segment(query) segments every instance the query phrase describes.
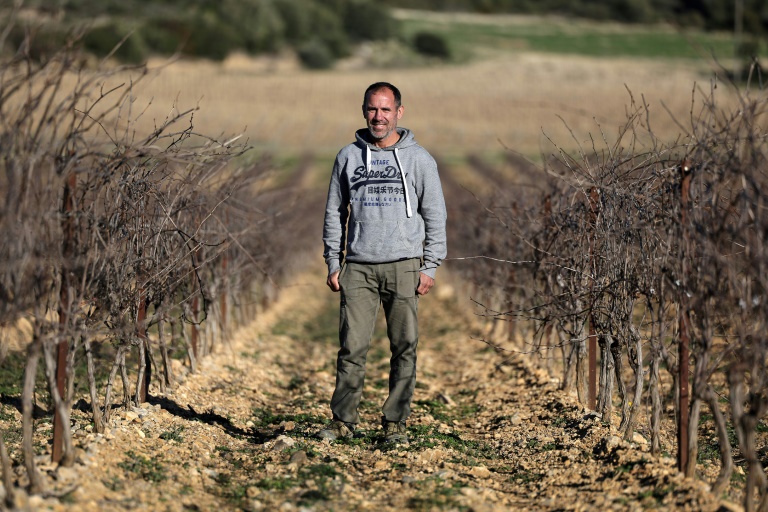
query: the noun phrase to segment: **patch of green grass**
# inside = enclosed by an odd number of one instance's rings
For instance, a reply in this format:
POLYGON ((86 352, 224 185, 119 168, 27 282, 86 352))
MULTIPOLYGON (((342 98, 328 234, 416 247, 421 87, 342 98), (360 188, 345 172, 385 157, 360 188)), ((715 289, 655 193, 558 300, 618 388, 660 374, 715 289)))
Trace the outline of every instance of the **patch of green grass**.
POLYGON ((456 499, 463 485, 461 482, 455 482, 451 485, 443 485, 443 480, 439 479, 428 479, 415 485, 422 491, 408 500, 407 508, 420 511, 445 510, 467 511, 471 510, 468 506, 457 503, 456 499))
POLYGON ((623 464, 619 465, 615 467, 614 474, 629 473, 636 467, 645 465, 647 462, 643 457, 639 460, 629 461, 623 464))
POLYGON ((413 405, 424 407, 432 417, 441 422, 448 422, 452 419, 448 412, 446 405, 440 401, 434 400, 415 400, 413 405))
POLYGON ((338 344, 339 307, 337 303, 331 302, 315 317, 303 323, 296 322, 290 315, 286 315, 284 319, 276 323, 271 332, 277 335, 284 335, 304 342, 315 343, 338 344))
POLYGON ((302 494, 298 502, 299 506, 307 506, 312 505, 315 501, 327 500, 331 493, 331 485, 338 479, 342 484, 344 480, 343 475, 331 464, 322 463, 305 467, 300 470, 299 477, 302 483, 311 478, 315 483, 318 489, 313 489, 302 494))
POLYGON ((261 355, 260 351, 251 352, 243 351, 240 354, 241 357, 246 358, 251 358, 258 361, 260 359, 261 355))
POLYGON ((6 446, 9 456, 13 459, 17 454, 21 453, 21 448, 23 435, 21 421, 14 422, 15 416, 8 414, 8 417, 3 417, 2 419, 9 422, 5 430, 1 434, 6 446))
MULTIPOLYGON (((6 356, 0 363, 0 396, 9 396, 21 397, 24 375, 27 358, 25 353, 17 352, 10 352, 6 356)), ((42 359, 38 362, 35 383, 35 401, 44 409, 51 409, 51 400, 48 390, 47 379, 45 375, 45 365, 42 359)), ((76 381, 76 391, 81 390, 78 387, 76 381)), ((80 379, 80 381, 87 381, 87 379, 80 379)), ((75 370, 80 371, 79 366, 75 370)))
POLYGON ((123 480, 116 476, 111 476, 111 477, 101 480, 105 487, 113 491, 118 492, 124 490, 124 485, 123 480))
POLYGON ((664 498, 669 494, 674 493, 676 489, 674 485, 670 485, 662 487, 648 489, 638 492, 637 497, 637 501, 641 502, 642 501, 651 498, 658 504, 662 503, 664 498))
POLYGON ((718 460, 720 455, 719 444, 716 439, 700 439, 697 456, 697 463, 707 463, 713 461, 718 460))
POLYGON ((16 419, 16 416, 12 413, 13 409, 11 407, 4 404, 0 404, 0 421, 11 421, 16 419))
POLYGON ((184 430, 184 426, 180 425, 169 430, 162 432, 159 436, 159 438, 168 441, 176 441, 174 442, 182 443, 184 439, 182 434, 184 430))
POLYGON ((339 474, 335 467, 329 464, 319 464, 315 465, 308 466, 301 472, 307 474, 312 477, 329 478, 333 478, 339 474))
POLYGON ((494 459, 498 458, 497 452, 488 444, 477 441, 462 439, 457 433, 441 433, 436 426, 416 425, 408 427, 410 442, 407 449, 410 451, 418 451, 425 448, 432 448, 437 446, 441 446, 453 449, 467 456, 488 459, 494 459))
POLYGON ((371 400, 362 399, 359 406, 359 409, 362 414, 376 414, 380 412, 380 404, 371 400))
POLYGON ((136 475, 147 481, 158 483, 164 481, 167 477, 165 469, 156 457, 147 458, 130 450, 125 453, 127 459, 117 464, 119 468, 136 475))
POLYGON ((457 412, 459 418, 463 418, 472 417, 477 415, 481 409, 480 405, 478 403, 470 402, 459 405, 457 412))
POLYGON ((372 362, 381 362, 383 367, 384 365, 388 366, 390 354, 387 348, 380 343, 378 344, 372 344, 368 356, 368 360, 372 362))
POLYGON ((627 57, 693 59, 707 58, 712 54, 722 57, 733 55, 733 40, 730 34, 714 33, 699 31, 680 31, 661 25, 622 25, 539 17, 518 18, 514 24, 487 23, 477 19, 457 20, 451 23, 430 20, 429 16, 400 19, 403 33, 409 39, 419 32, 432 32, 446 39, 454 50, 458 60, 468 60, 480 50, 529 51, 603 57, 627 57))
POLYGON ((239 485, 231 486, 226 496, 228 500, 236 504, 240 504, 243 503, 247 496, 247 486, 241 484, 239 485))
POLYGON ((511 474, 509 478, 509 481, 520 484, 526 484, 536 482, 540 480, 544 477, 544 474, 535 472, 528 470, 520 470, 516 472, 511 474))
POLYGON ((265 428, 271 425, 275 426, 288 421, 294 422, 296 426, 294 430, 287 434, 300 436, 315 428, 319 425, 323 425, 327 420, 323 417, 305 413, 295 414, 275 414, 265 408, 255 408, 253 411, 253 422, 257 428, 265 428))
POLYGON ((229 487, 231 483, 231 476, 229 473, 225 473, 222 472, 215 475, 214 481, 220 486, 223 487, 229 487))
POLYGON ((295 375, 291 377, 289 383, 285 387, 289 390, 293 391, 298 390, 302 387, 302 385, 306 383, 306 379, 299 375, 295 375))
POLYGON ((354 438, 342 438, 334 441, 334 443, 348 446, 369 447, 375 445, 379 439, 378 434, 379 430, 356 430, 354 438))
POLYGON ((0 395, 11 396, 16 396, 21 395, 26 358, 24 354, 12 352, 5 357, 0 365, 0 395))
POLYGON ((285 477, 277 477, 275 478, 266 478, 256 482, 255 486, 270 491, 285 491, 299 485, 296 479, 285 477))
POLYGON ((305 443, 297 442, 291 447, 286 450, 286 452, 289 456, 295 453, 300 451, 304 451, 308 458, 316 458, 320 456, 320 452, 315 449, 314 445, 305 443))
POLYGON ((76 499, 74 490, 72 491, 67 493, 60 497, 59 496, 59 501, 64 504, 67 505, 74 505, 77 503, 77 499, 76 499))

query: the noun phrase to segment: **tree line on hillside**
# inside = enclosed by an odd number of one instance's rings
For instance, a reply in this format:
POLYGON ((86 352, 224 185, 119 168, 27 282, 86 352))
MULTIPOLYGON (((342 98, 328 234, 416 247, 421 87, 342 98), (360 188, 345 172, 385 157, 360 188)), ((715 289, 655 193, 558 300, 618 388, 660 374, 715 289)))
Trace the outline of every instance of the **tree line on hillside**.
POLYGON ((354 43, 386 39, 396 36, 397 26, 387 7, 371 0, 249 0, 136 0, 128 1, 106 0, 72 0, 53 6, 47 0, 28 0, 25 4, 26 16, 20 16, 10 35, 11 46, 16 48, 31 31, 29 54, 36 60, 54 54, 75 31, 85 32, 82 42, 86 50, 99 56, 109 55, 120 44, 114 55, 125 63, 142 63, 149 54, 169 55, 178 52, 185 55, 221 60, 236 50, 257 54, 276 52, 284 48, 293 48, 306 66, 316 68, 329 67, 336 59, 348 56, 354 43))
POLYGON ((759 54, 759 41, 768 31, 768 9, 761 0, 741 0, 735 3, 727 0, 475 0, 393 0, 385 5, 373 0, 129 0, 70 0, 53 4, 47 0, 26 0, 22 15, 8 37, 14 50, 31 33, 29 55, 38 61, 52 55, 76 34, 85 34, 81 42, 87 51, 100 57, 112 55, 126 63, 142 63, 151 54, 170 55, 178 52, 184 55, 221 60, 234 51, 242 51, 252 54, 274 53, 287 48, 294 50, 304 65, 310 68, 328 68, 338 59, 349 56, 353 47, 360 42, 399 39, 418 53, 432 57, 449 58, 448 44, 437 34, 420 32, 406 41, 392 12, 391 7, 445 11, 496 13, 560 14, 600 20, 613 20, 632 23, 671 22, 684 27, 711 30, 734 30, 738 16, 745 35, 740 53, 749 57, 759 54))

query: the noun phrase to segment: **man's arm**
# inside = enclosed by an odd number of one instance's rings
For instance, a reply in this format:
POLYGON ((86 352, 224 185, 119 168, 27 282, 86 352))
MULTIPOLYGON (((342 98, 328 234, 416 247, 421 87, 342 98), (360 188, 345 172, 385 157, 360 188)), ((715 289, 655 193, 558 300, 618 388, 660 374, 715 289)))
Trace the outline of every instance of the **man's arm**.
POLYGON ((425 282, 426 294, 433 285, 437 267, 441 264, 447 253, 446 222, 447 218, 446 207, 436 163, 430 155, 423 168, 421 187, 419 198, 419 212, 424 221, 425 229, 424 263, 421 269, 421 276, 425 276, 431 279, 432 283, 427 283, 422 278, 419 283, 425 282))
POLYGON ((338 275, 343 257, 346 238, 346 226, 348 214, 348 192, 345 188, 341 175, 343 166, 338 155, 334 164, 330 181, 325 212, 323 232, 324 256, 328 269, 328 277, 327 281, 330 287, 330 278, 334 273, 338 275))

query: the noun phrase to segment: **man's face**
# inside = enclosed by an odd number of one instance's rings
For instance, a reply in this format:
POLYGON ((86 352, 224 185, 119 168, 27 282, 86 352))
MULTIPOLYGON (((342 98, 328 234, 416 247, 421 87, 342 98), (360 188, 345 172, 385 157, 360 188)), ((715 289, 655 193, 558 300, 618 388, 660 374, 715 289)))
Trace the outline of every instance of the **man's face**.
POLYGON ((402 106, 396 107, 394 96, 391 90, 387 88, 383 88, 369 94, 363 107, 363 111, 369 132, 373 138, 380 147, 386 147, 397 142, 396 133, 397 122, 402 116, 404 110, 402 106))

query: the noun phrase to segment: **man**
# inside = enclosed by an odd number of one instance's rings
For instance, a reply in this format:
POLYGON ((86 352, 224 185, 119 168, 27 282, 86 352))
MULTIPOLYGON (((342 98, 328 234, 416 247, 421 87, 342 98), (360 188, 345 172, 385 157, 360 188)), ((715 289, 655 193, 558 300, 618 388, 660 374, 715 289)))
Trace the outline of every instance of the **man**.
POLYGON ((356 131, 356 141, 343 148, 336 157, 330 182, 323 231, 324 255, 328 268, 327 284, 332 291, 341 292, 340 319, 336 385, 331 401, 332 423, 318 433, 318 437, 331 440, 352 436, 359 419, 357 411, 364 385, 366 357, 380 304, 384 308, 391 353, 388 397, 383 406, 382 425, 386 442, 407 442, 406 425, 416 380, 416 351, 418 340, 417 311, 418 296, 427 294, 434 284, 435 273, 446 254, 446 210, 436 163, 427 151, 416 143, 412 131, 396 126, 404 113, 400 91, 392 84, 381 82, 370 85, 364 95, 363 112, 368 128, 356 131))

